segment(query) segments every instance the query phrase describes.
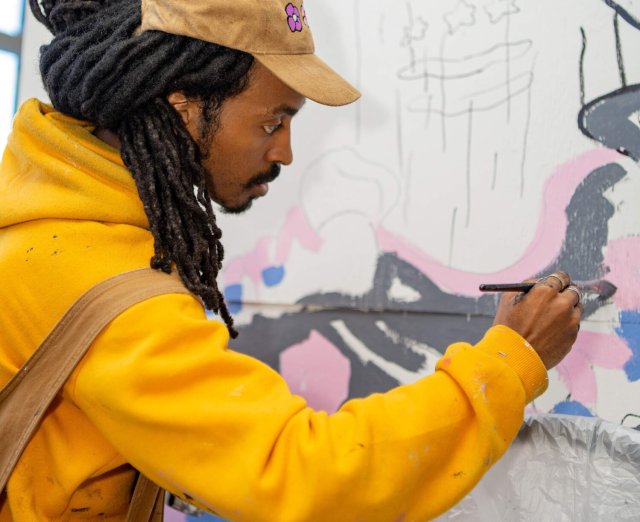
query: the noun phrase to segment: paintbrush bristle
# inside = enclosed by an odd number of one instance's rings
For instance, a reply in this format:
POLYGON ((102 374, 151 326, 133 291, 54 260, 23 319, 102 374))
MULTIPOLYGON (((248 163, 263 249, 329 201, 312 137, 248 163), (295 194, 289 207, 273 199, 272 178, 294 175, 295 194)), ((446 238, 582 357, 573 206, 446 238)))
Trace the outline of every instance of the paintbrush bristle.
POLYGON ((604 300, 608 299, 614 295, 617 291, 617 287, 609 281, 603 280, 595 280, 597 281, 577 282, 576 281, 576 285, 580 287, 583 291, 596 293, 599 294, 598 300, 604 300))

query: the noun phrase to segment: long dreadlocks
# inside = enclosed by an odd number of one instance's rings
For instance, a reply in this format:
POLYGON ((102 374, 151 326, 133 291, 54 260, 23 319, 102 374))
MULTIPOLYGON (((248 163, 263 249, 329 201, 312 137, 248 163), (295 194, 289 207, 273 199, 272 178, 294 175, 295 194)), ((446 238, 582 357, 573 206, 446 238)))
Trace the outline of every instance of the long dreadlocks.
POLYGON ((99 127, 114 132, 120 140, 122 159, 134 177, 154 239, 154 253, 149 266, 170 273, 174 262, 186 287, 201 298, 207 308, 221 315, 233 339, 237 336, 232 319, 217 284, 217 278, 224 256, 220 230, 217 225, 205 181, 205 173, 199 161, 203 153, 188 133, 179 115, 166 99, 168 93, 180 91, 200 104, 206 125, 200 139, 217 126, 217 113, 225 100, 242 92, 249 85, 248 73, 253 61, 250 54, 187 37, 153 31, 135 34, 141 22, 141 0, 29 0, 33 13, 56 37, 41 49, 40 69, 45 87, 55 108, 62 113, 95 123, 99 127))

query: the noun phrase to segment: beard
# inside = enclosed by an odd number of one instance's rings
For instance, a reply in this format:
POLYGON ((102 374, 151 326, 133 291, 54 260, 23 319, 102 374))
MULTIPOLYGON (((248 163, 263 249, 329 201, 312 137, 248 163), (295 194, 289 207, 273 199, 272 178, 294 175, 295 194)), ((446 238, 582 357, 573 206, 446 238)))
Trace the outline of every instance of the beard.
MULTIPOLYGON (((278 178, 281 172, 281 165, 274 163, 269 170, 260 173, 253 177, 243 188, 247 190, 258 185, 271 182, 278 178)), ((251 197, 246 204, 238 206, 231 206, 224 203, 220 203, 222 213, 227 214, 242 214, 250 209, 256 197, 251 197)))
MULTIPOLYGON (((196 142, 197 149, 200 163, 211 156, 215 134, 218 130, 218 121, 210 116, 209 118, 204 118, 200 121, 199 132, 199 137, 196 142)), ((215 187, 210 187, 210 198, 218 204, 222 213, 227 214, 241 214, 250 209, 256 197, 251 197, 245 204, 237 206, 231 205, 217 197, 215 191, 215 187)), ((268 170, 258 174, 251 179, 242 189, 247 190, 258 185, 271 182, 278 178, 281 172, 281 165, 274 162, 268 170)), ((211 178, 215 181, 215 174, 211 173, 211 178)))

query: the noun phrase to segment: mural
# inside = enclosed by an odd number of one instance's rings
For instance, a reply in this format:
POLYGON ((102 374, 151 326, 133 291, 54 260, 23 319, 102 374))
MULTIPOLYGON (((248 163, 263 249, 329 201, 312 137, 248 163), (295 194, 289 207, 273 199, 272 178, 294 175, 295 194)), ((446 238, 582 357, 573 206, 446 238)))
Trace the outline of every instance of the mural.
POLYGON ((631 426, 640 424, 640 216, 637 210, 640 197, 640 87, 631 81, 640 71, 624 67, 635 58, 640 12, 633 2, 526 2, 522 0, 372 1, 351 0, 348 7, 336 1, 307 6, 320 54, 362 90, 363 101, 345 109, 305 108, 293 136, 297 163, 285 170, 269 197, 240 219, 222 217, 230 257, 223 275, 226 294, 240 327, 240 336, 230 347, 261 359, 284 375, 293 392, 304 396, 313 408, 334 412, 345 400, 387 390, 429 374, 448 345, 457 341, 477 342, 492 323, 498 296, 479 294, 479 283, 516 281, 563 269, 582 282, 604 278, 619 287, 611 300, 592 293, 587 298, 584 324, 574 350, 552 374, 550 391, 531 405, 530 411, 596 415, 631 426))

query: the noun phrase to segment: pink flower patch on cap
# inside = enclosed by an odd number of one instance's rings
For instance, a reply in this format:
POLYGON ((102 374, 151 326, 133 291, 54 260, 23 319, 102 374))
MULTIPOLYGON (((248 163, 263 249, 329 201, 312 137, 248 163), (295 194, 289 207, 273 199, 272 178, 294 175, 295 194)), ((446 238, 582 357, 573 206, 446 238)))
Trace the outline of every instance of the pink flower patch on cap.
POLYGON ((285 11, 288 16, 288 24, 291 32, 302 31, 302 19, 299 10, 291 2, 285 7, 285 11))

